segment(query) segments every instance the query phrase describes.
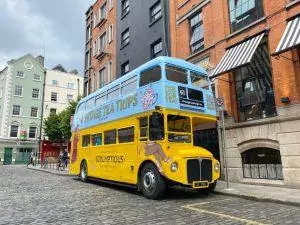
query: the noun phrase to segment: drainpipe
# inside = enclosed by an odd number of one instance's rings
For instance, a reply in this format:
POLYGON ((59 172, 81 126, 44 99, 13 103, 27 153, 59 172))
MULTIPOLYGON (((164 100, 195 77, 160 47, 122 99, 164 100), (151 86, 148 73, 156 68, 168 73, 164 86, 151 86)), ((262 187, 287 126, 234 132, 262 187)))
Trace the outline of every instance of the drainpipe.
POLYGON ((45 104, 44 99, 45 93, 46 77, 47 71, 45 68, 44 75, 43 89, 42 94, 42 102, 41 117, 40 125, 39 140, 38 139, 39 143, 39 146, 38 157, 39 155, 38 162, 41 158, 41 154, 40 156, 41 152, 42 144, 41 140, 42 132, 43 122, 44 106, 44 102, 45 104))
POLYGON ((169 49, 168 51, 169 47, 168 34, 168 23, 169 25, 168 20, 169 20, 167 6, 170 4, 167 4, 168 0, 162 0, 162 7, 163 23, 163 28, 162 26, 163 32, 163 40, 165 47, 165 55, 168 56, 169 56, 169 49))

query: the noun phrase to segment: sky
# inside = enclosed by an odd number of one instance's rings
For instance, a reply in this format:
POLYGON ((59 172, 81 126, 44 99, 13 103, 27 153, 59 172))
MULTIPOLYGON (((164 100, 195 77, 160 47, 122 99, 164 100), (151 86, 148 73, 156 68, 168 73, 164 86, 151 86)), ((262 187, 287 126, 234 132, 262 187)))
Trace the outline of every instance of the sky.
POLYGON ((7 61, 18 58, 26 54, 30 53, 34 56, 43 55, 45 51, 45 66, 50 69, 60 63, 68 71, 76 68, 83 75, 84 63, 85 27, 85 13, 89 7, 96 1, 94 0, 0 0, 0 70, 5 66, 7 61))

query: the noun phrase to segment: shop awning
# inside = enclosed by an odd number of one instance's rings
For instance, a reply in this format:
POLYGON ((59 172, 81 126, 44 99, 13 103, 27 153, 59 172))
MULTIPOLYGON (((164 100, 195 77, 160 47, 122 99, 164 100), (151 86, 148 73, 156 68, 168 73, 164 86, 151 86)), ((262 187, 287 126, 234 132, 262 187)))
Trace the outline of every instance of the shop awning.
POLYGON ((283 35, 275 52, 273 55, 277 55, 281 53, 289 50, 295 47, 300 44, 300 16, 299 16, 288 22, 287 26, 283 35))
POLYGON ((238 68, 247 64, 250 63, 251 60, 253 56, 265 33, 263 33, 259 35, 249 39, 231 48, 227 49, 225 54, 219 64, 218 64, 210 77, 211 79, 219 76, 234 69, 238 68))

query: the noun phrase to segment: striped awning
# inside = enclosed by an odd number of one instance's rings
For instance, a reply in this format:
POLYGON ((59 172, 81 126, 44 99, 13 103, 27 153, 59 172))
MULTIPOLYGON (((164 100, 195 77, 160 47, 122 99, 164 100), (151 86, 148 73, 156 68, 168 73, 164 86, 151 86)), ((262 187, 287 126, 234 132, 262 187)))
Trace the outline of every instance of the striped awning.
POLYGON ((283 35, 275 52, 274 55, 279 54, 286 51, 291 49, 295 47, 300 44, 300 16, 299 16, 288 22, 287 26, 283 35))
POLYGON ((219 64, 218 64, 210 77, 211 79, 219 76, 222 74, 250 63, 251 60, 253 56, 265 33, 263 33, 259 35, 245 41, 231 48, 227 49, 225 54, 219 64))

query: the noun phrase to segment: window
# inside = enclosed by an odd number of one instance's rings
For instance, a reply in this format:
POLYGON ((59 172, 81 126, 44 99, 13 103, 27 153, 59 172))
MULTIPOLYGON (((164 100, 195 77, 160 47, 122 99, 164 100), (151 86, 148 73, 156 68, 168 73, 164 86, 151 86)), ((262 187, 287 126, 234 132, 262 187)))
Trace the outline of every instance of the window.
POLYGON ((190 117, 181 116, 175 115, 168 115, 167 119, 168 121, 168 132, 169 130, 168 136, 168 140, 171 142, 191 143, 191 137, 190 132, 191 134, 191 122, 190 117))
POLYGON ((209 81, 208 77, 203 75, 196 72, 191 71, 190 73, 191 81, 192 85, 196 87, 199 87, 204 89, 209 90, 209 81))
POLYGON ((121 65, 121 74, 122 76, 129 72, 130 68, 129 65, 129 61, 126 62, 121 65))
POLYGON ((115 128, 114 130, 106 131, 104 133, 104 144, 116 144, 116 134, 117 132, 115 128))
POLYGON ((163 140, 164 138, 164 115, 159 113, 153 113, 149 118, 150 129, 149 130, 149 139, 152 141, 159 140, 163 140))
POLYGON ((38 117, 38 108, 36 107, 31 107, 31 117, 38 117))
POLYGON ((19 126, 17 125, 11 125, 10 136, 11 137, 18 137, 18 132, 19 126))
POLYGON ((34 74, 33 79, 33 80, 37 81, 41 81, 41 75, 37 74, 34 74))
POLYGON ((29 138, 36 138, 36 134, 37 128, 35 127, 29 127, 29 138))
POLYGON ((94 21, 94 28, 97 26, 99 21, 98 22, 99 17, 98 16, 98 12, 94 12, 94 19, 93 17, 94 21))
POLYGON ((90 41, 89 40, 91 36, 91 28, 89 24, 86 28, 86 41, 90 41))
POLYGON ((56 80, 52 80, 52 85, 57 86, 58 86, 58 81, 56 80))
POLYGON ((130 10, 129 5, 129 0, 122 0, 122 12, 121 13, 122 17, 126 15, 128 13, 129 13, 130 10))
POLYGON ((86 108, 89 110, 94 107, 94 98, 89 99, 86 103, 86 108))
POLYGON ((107 97, 107 101, 110 101, 117 98, 120 94, 120 86, 118 85, 112 88, 107 91, 108 92, 107 97))
POLYGON ((99 88, 101 88, 105 86, 105 75, 106 69, 104 68, 100 70, 99 73, 99 88))
POLYGON ((107 7, 105 6, 107 6, 105 2, 101 7, 100 9, 101 15, 101 19, 106 19, 107 15, 107 7))
POLYGON ((50 108, 50 114, 56 114, 57 109, 55 108, 50 108))
POLYGON ((142 72, 140 76, 140 87, 147 85, 160 80, 161 78, 161 67, 159 66, 157 66, 142 72))
POLYGON ((57 93, 55 92, 51 92, 51 101, 57 102, 57 93))
POLYGON ((129 40, 130 42, 129 37, 129 28, 127 28, 123 33, 122 31, 121 38, 121 47, 123 47, 128 44, 129 44, 129 40))
POLYGON ((198 13, 190 19, 190 44, 191 52, 194 53, 204 48, 204 33, 202 17, 202 12, 198 13))
POLYGON ((69 102, 73 101, 73 95, 69 94, 67 94, 67 101, 69 102))
POLYGON ((104 104, 106 101, 106 94, 104 93, 102 94, 101 94, 96 97, 96 103, 95 101, 96 106, 100 106, 104 104))
POLYGON ((24 78, 24 72, 22 71, 17 71, 17 73, 16 77, 23 78, 24 78))
POLYGON ((106 32, 104 32, 100 37, 100 41, 99 44, 100 42, 99 50, 100 52, 104 52, 106 48, 106 32))
POLYGON ((98 146, 102 145, 102 134, 100 133, 98 134, 92 135, 92 146, 98 146))
POLYGON ((93 49, 92 47, 93 52, 93 56, 96 56, 98 53, 98 40, 95 40, 93 44, 93 49))
POLYGON ((134 142, 134 127, 128 127, 130 128, 119 129, 118 132, 118 139, 119 143, 123 143, 134 142))
POLYGON ((88 147, 90 144, 90 135, 86 135, 82 136, 82 147, 88 147))
POLYGON ((231 31, 234 32, 242 28, 263 17, 264 12, 263 11, 262 0, 229 0, 229 11, 230 15, 231 31))
POLYGON ((158 40, 152 44, 151 45, 151 57, 154 58, 155 58, 162 55, 162 40, 160 39, 158 40))
POLYGON ((134 76, 127 80, 123 82, 122 81, 121 94, 124 95, 125 95, 132 92, 136 91, 137 87, 137 76, 134 76))
POLYGON ((258 119, 276 116, 276 111, 274 95, 273 87, 272 82, 272 75, 268 48, 266 43, 262 43, 257 49, 250 64, 239 69, 235 69, 235 79, 236 93, 238 105, 238 113, 240 121, 245 121, 258 119))
POLYGON ((33 89, 32 94, 32 98, 39 99, 39 89, 33 89))
POLYGON ((1 87, 0 90, 0 98, 4 97, 3 96, 3 87, 1 87))
POLYGON ((108 6, 110 11, 113 7, 113 3, 115 3, 113 1, 115 0, 108 0, 108 6))
POLYGON ((109 27, 108 32, 108 41, 110 44, 113 40, 113 26, 112 23, 109 27))
POLYGON ((81 103, 78 107, 77 111, 80 112, 84 111, 86 106, 86 105, 85 101, 84 103, 81 103))
POLYGON ((23 94, 23 87, 19 85, 15 85, 15 89, 14 94, 16 96, 22 96, 23 94))
POLYGON ((188 84, 188 79, 187 70, 180 68, 174 66, 166 65, 166 78, 171 81, 178 82, 176 83, 188 84))
POLYGON ((20 109, 21 109, 20 105, 13 105, 13 110, 12 114, 15 115, 20 115, 20 109))
POLYGON ((156 21, 162 17, 161 6, 161 2, 159 1, 156 3, 150 8, 150 22, 152 23, 156 21))
POLYGON ((68 83, 68 86, 66 86, 70 89, 74 89, 74 83, 68 83))
POLYGON ((109 83, 113 81, 112 72, 112 62, 110 62, 107 64, 108 72, 107 70, 108 75, 107 77, 108 79, 107 83, 108 82, 109 83))
POLYGON ((140 136, 140 141, 147 141, 148 139, 148 117, 143 117, 139 119, 140 136))

